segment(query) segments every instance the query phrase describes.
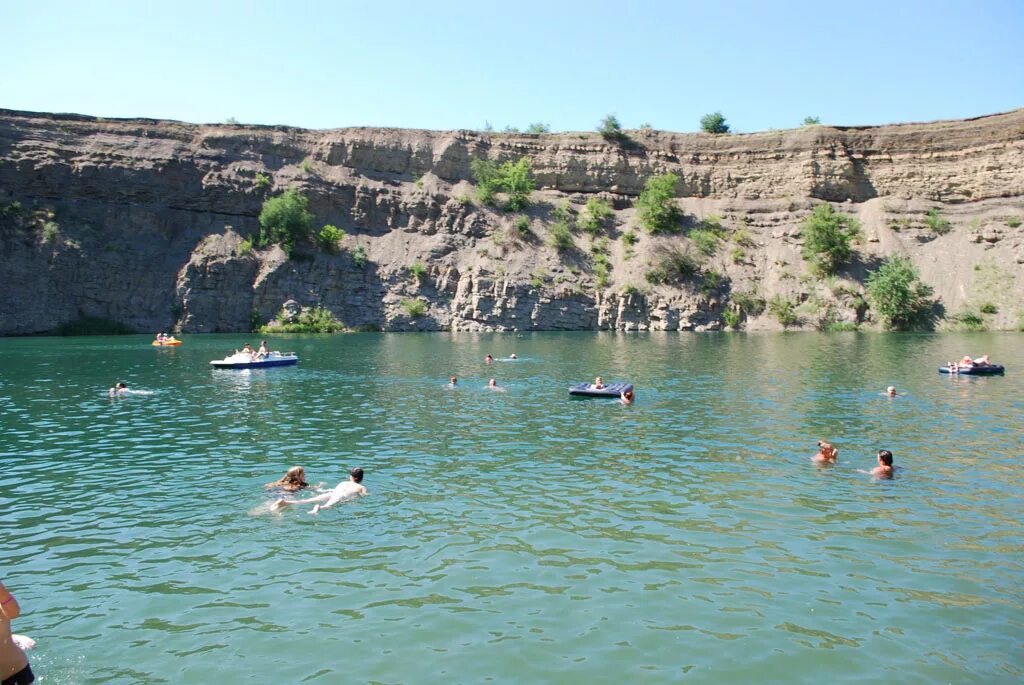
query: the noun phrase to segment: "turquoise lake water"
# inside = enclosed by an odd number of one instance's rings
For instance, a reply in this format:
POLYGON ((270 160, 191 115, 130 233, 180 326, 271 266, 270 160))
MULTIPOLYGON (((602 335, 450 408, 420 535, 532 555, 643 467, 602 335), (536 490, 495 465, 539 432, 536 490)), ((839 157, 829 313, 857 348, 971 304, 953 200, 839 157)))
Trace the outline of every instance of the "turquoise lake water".
POLYGON ((186 336, 182 348, 151 349, 148 337, 0 339, 0 474, 1 576, 24 608, 13 629, 39 641, 30 658, 42 683, 726 683, 878 683, 1018 683, 1024 675, 1024 336, 1011 334, 917 335, 543 333, 539 334, 370 334, 271 338, 271 347, 300 354, 298 367, 238 372, 212 370, 207 362, 246 342, 246 336, 186 336), (363 466, 370 495, 311 517, 308 506, 270 515, 264 486, 295 464, 305 465, 311 481, 339 482, 351 466, 363 466), (597 376, 636 383, 637 404, 569 399, 567 386, 597 376), (966 353, 1007 364, 1007 376, 949 378, 935 368, 966 353), (881 447, 893 450, 899 471, 891 482, 864 476, 881 447), (841 461, 829 469, 810 464, 818 438, 836 443, 841 461), (118 379, 145 393, 110 400, 105 391, 118 379), (892 383, 904 394, 892 400, 881 393, 892 383), (520 359, 483 364, 485 354, 520 359), (483 389, 492 376, 506 392, 483 389), (457 390, 444 387, 453 373, 461 378, 457 390))

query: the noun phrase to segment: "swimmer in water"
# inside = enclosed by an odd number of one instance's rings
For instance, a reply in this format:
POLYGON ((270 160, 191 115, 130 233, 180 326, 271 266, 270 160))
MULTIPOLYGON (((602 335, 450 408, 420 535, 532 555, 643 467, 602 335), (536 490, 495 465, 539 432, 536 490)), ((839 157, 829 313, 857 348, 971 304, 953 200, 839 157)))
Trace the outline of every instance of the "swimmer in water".
POLYGON ((298 500, 279 499, 270 506, 271 511, 278 511, 288 506, 299 504, 315 503, 309 514, 315 515, 321 510, 333 507, 340 502, 359 496, 367 495, 367 490, 361 483, 364 474, 362 468, 356 467, 349 471, 349 480, 341 482, 329 492, 306 499, 298 500))
POLYGON ((886 390, 886 393, 888 397, 896 397, 897 395, 896 389, 895 386, 888 386, 886 390))
POLYGON ((450 377, 449 387, 453 387, 451 388, 457 387, 457 377, 455 376, 451 376, 453 377, 450 377))
POLYGON ((299 466, 293 466, 278 480, 264 485, 265 489, 272 489, 279 488, 287 492, 293 492, 311 487, 318 490, 323 484, 319 486, 311 486, 305 481, 306 475, 303 467, 299 466))
POLYGON ((633 390, 630 389, 622 392, 620 396, 620 402, 624 405, 631 405, 634 400, 634 395, 633 390))
POLYGON ((487 389, 493 391, 501 392, 505 392, 505 388, 498 386, 496 380, 492 377, 488 382, 487 389))
POLYGON ((108 395, 111 397, 117 397, 124 396, 128 391, 126 384, 123 382, 117 382, 114 387, 110 388, 108 391, 108 395))
POLYGON ((838 450, 834 446, 827 442, 819 440, 817 444, 819 449, 818 453, 811 458, 813 462, 821 464, 833 464, 837 463, 838 450))
POLYGON ((894 473, 893 456, 891 451, 884 449, 880 449, 877 453, 878 466, 869 471, 866 471, 858 469, 859 472, 868 474, 878 479, 891 479, 894 473))
POLYGON ((513 353, 509 355, 509 359, 514 360, 518 359, 517 355, 513 353))
POLYGON ((491 354, 487 354, 485 358, 485 362, 486 364, 490 364, 493 362, 493 358, 491 354))

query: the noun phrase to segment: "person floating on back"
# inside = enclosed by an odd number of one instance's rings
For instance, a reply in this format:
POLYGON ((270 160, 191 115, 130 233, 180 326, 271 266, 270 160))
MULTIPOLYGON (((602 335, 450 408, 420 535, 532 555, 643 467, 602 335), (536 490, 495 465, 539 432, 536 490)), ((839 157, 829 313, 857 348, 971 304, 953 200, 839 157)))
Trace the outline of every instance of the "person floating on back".
POLYGON ((315 515, 321 510, 333 507, 340 502, 359 496, 367 495, 367 490, 361 483, 364 473, 362 468, 356 467, 349 471, 349 480, 341 482, 331 491, 314 497, 298 500, 279 499, 271 505, 271 511, 276 511, 292 505, 314 503, 314 507, 309 513, 315 515))

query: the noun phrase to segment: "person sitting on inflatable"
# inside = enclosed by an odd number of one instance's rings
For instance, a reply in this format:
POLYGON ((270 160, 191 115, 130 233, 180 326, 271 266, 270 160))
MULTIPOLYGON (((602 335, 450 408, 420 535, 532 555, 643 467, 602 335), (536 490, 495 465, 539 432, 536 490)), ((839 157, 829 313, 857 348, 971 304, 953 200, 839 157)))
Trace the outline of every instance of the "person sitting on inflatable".
POLYGON ((591 387, 598 390, 605 388, 602 377, 598 376, 595 380, 591 387))

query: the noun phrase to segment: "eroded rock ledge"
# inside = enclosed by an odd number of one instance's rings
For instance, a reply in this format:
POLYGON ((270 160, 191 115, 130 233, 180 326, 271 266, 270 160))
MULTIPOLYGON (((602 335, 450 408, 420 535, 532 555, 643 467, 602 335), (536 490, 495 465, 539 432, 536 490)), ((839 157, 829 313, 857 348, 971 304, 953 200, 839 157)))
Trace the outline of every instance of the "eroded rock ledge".
MULTIPOLYGON (((0 110, 0 263, 8 288, 0 303, 0 335, 44 334, 85 316, 107 319, 141 331, 217 332, 247 331, 255 320, 267 322, 287 300, 326 307, 348 325, 387 330, 699 330, 719 328, 739 295, 785 299, 796 305, 797 326, 814 327, 829 321, 873 323, 861 297, 865 272, 893 253, 908 256, 939 298, 941 314, 986 310, 986 326, 1017 329, 1024 314, 1024 228, 1024 110, 967 120, 861 128, 814 127, 732 136, 631 131, 631 146, 608 143, 595 133, 532 135, 357 128, 322 131, 243 125, 198 125, 152 120, 114 120, 0 110), (649 176, 670 171, 682 178, 680 203, 691 225, 716 214, 730 235, 703 268, 715 278, 651 285, 644 276, 663 251, 687 246, 686 235, 657 239, 638 230, 632 204, 649 176), (331 223, 348 232, 337 255, 302 244, 289 259, 277 248, 247 252, 241 241, 258 231, 258 214, 264 199, 291 186, 302 190, 319 225, 331 223), (854 261, 836 279, 814 279, 800 256, 800 221, 821 201, 860 219, 865 235, 854 261), (529 156, 537 182, 526 237, 511 225, 514 217, 473 203, 469 160, 484 156, 499 160, 529 156), (606 231, 610 272, 605 283, 595 274, 591 237, 578 232, 573 249, 559 252, 545 244, 553 208, 567 203, 578 211, 595 194, 611 202, 616 212, 606 231), (936 207, 953 229, 940 236, 925 226, 924 217, 936 207), (407 303, 418 298, 426 301, 426 314, 410 318, 407 303), (363 267, 352 256, 360 246, 370 259, 363 267), (408 270, 416 262, 428 268, 418 280, 408 270), (621 237, 630 230, 640 237, 631 247, 621 237)), ((749 329, 782 327, 772 314, 744 312, 741 325, 749 329)))

